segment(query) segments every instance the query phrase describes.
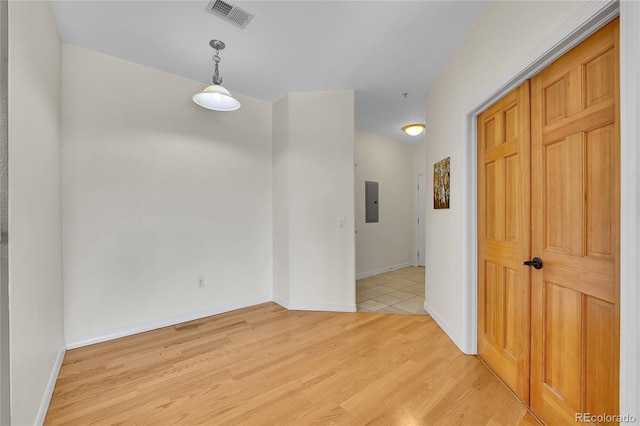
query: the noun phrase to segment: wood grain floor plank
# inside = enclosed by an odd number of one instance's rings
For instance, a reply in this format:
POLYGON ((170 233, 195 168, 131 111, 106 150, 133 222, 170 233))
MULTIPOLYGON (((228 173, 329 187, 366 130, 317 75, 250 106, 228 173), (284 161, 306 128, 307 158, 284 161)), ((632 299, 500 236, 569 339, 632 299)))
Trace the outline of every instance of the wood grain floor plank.
MULTIPOLYGON (((428 425, 444 424, 495 425, 531 424, 526 409, 476 357, 463 355, 429 316, 359 313, 288 311, 272 302, 69 351, 64 360, 45 422, 46 425, 184 425, 201 424, 224 425, 313 425, 317 424, 428 425)), ((397 275, 397 280, 412 280, 414 274, 397 275)))

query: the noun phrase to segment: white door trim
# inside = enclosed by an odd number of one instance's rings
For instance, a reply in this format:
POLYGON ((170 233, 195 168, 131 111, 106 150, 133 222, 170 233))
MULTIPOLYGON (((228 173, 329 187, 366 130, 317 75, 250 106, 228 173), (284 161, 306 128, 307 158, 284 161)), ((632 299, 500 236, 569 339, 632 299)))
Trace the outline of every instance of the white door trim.
POLYGON ((621 269, 620 288, 621 292, 620 381, 620 412, 634 415, 640 418, 638 403, 640 399, 640 316, 636 308, 640 305, 640 266, 637 261, 640 257, 640 175, 640 150, 636 147, 640 137, 640 125, 636 119, 640 114, 640 22, 640 3, 629 1, 614 1, 605 2, 593 1, 588 2, 560 28, 548 37, 545 42, 499 84, 492 87, 469 107, 466 116, 466 133, 464 178, 463 213, 461 224, 463 254, 461 261, 463 295, 461 349, 468 354, 477 354, 477 181, 476 118, 479 113, 585 39, 620 14, 621 98, 621 269))
POLYGON ((620 289, 621 293, 620 368, 620 414, 628 413, 640 418, 640 316, 637 311, 640 304, 640 265, 638 261, 640 253, 640 150, 637 145, 640 140, 640 83, 640 3, 633 1, 622 1, 620 5, 620 14, 621 106, 621 252, 620 289))
POLYGON ((9 304, 8 255, 8 126, 8 19, 8 2, 1 2, 0 7, 0 149, 0 424, 11 424, 10 347, 9 304))

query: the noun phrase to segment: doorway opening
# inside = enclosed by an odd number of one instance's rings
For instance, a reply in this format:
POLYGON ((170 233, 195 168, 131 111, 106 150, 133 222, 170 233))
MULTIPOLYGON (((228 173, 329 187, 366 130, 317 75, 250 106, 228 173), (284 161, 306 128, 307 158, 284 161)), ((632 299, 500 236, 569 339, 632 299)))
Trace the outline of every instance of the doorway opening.
MULTIPOLYGON (((417 188, 418 174, 424 179, 424 143, 411 144, 356 130, 355 135, 355 182, 356 270, 356 303, 358 311, 424 314, 424 269, 418 266, 418 193, 417 188)), ((424 226, 424 211, 420 220, 424 226)))

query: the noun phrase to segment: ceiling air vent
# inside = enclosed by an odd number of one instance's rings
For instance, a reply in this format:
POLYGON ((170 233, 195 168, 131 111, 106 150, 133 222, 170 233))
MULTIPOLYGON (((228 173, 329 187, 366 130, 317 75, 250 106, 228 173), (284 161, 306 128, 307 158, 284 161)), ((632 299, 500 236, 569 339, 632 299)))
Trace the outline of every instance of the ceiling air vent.
POLYGON ((211 0, 206 9, 209 12, 243 29, 247 26, 249 22, 253 19, 254 15, 237 6, 222 0, 211 0))

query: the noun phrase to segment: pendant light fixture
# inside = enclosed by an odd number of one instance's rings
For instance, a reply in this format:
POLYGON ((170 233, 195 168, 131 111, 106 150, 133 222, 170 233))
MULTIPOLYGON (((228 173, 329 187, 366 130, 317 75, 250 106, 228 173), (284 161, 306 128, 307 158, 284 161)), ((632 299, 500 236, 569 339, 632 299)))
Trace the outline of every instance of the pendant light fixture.
POLYGON ((210 41, 210 46, 217 51, 213 57, 214 65, 213 84, 208 86, 201 92, 193 96, 193 101, 200 106, 211 110, 222 111, 233 111, 239 109, 241 105, 239 101, 232 97, 229 91, 221 85, 222 81, 219 72, 219 63, 221 60, 219 56, 219 51, 225 49, 225 44, 221 41, 215 39, 210 41))
POLYGON ((421 134, 425 129, 425 124, 419 123, 414 123, 412 124, 408 124, 402 127, 402 130, 406 133, 411 136, 416 136, 421 134))

